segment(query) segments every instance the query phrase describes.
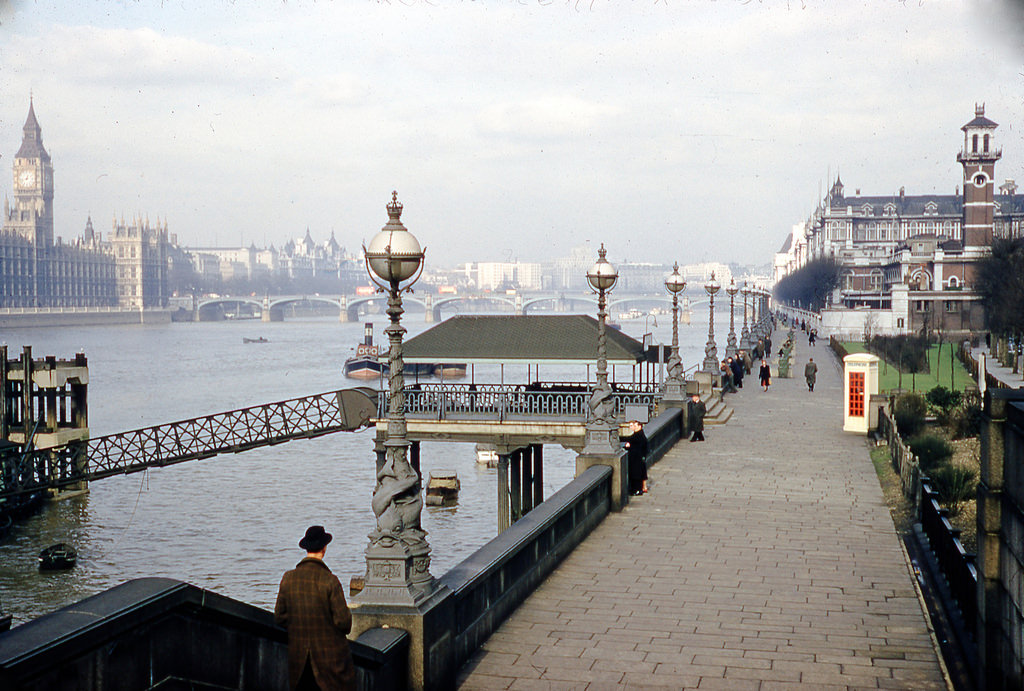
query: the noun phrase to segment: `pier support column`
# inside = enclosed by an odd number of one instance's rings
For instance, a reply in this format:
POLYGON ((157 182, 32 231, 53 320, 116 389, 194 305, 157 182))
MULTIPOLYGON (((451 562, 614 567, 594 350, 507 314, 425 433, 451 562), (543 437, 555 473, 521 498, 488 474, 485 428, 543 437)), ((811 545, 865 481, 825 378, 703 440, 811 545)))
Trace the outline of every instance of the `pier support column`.
POLYGON ((533 486, 534 444, 521 449, 522 459, 522 474, 520 494, 521 498, 522 515, 526 515, 534 508, 533 499, 533 486))
POLYGON ((498 451, 497 470, 497 506, 498 528, 499 533, 507 529, 511 525, 510 516, 509 487, 509 454, 506 449, 498 451))
POLYGON ((509 493, 509 502, 510 506, 509 511, 511 524, 517 521, 522 517, 524 510, 522 498, 524 455, 522 449, 516 449, 509 457, 509 478, 510 482, 509 493))
POLYGON ((347 323, 350 321, 349 317, 347 296, 342 295, 339 300, 339 323, 347 323))
POLYGON ((420 442, 415 440, 410 442, 410 464, 413 469, 422 480, 422 473, 420 467, 420 442))
POLYGON ((535 507, 539 505, 544 501, 543 492, 543 444, 532 445, 533 451, 533 467, 532 490, 533 494, 532 505, 535 507))
POLYGON ((432 295, 427 293, 424 297, 425 315, 425 323, 434 323, 436 320, 433 305, 432 295))

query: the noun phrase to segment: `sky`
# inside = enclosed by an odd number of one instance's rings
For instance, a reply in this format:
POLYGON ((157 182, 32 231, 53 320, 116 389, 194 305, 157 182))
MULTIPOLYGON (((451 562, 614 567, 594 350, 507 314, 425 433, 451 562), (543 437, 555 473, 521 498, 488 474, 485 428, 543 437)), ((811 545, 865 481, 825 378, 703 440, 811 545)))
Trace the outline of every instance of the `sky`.
POLYGON ((838 172, 849 193, 952 194, 963 179, 956 157, 977 103, 984 103, 1003 153, 995 178, 1024 180, 1024 52, 1020 3, 1004 0, 763 0, 391 0, 247 0, 0 0, 0 196, 12 196, 12 167, 31 98, 55 172, 55 234, 76 238, 90 215, 97 230, 107 233, 115 219, 141 217, 167 224, 183 246, 280 245, 309 231, 316 242, 330 237, 355 252, 381 229, 393 189, 405 206, 402 220, 440 267, 474 260, 541 262, 605 243, 611 262, 770 262, 794 225, 806 219, 838 172))

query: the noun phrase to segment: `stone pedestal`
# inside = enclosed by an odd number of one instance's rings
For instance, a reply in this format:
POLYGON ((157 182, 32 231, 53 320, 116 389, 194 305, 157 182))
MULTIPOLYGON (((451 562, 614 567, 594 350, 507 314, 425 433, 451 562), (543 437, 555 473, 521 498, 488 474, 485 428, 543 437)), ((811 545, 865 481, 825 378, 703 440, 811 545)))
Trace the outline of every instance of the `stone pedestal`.
POLYGON ((577 456, 576 463, 576 477, 580 476, 585 470, 595 465, 606 465, 612 467, 611 507, 613 511, 621 511, 628 503, 629 498, 628 467, 626 451, 621 448, 615 453, 593 454, 584 452, 577 456))
POLYGON ((363 602, 363 592, 354 596, 349 603, 353 619, 353 627, 349 638, 354 639, 365 631, 379 627, 399 629, 406 631, 410 638, 408 667, 409 673, 408 688, 414 691, 455 687, 456 670, 454 664, 454 651, 452 609, 449 599, 453 593, 445 586, 439 586, 429 596, 413 605, 392 605, 363 602))

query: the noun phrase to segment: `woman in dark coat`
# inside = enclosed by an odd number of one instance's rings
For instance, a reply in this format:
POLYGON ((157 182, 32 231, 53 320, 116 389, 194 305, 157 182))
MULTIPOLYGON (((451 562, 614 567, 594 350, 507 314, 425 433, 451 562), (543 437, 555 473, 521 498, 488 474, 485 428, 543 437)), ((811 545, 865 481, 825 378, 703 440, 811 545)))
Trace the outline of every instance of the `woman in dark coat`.
POLYGON ((771 375, 770 368, 766 360, 762 360, 759 371, 759 380, 765 392, 767 392, 771 382, 771 375))
POLYGON ((629 482, 629 490, 632 495, 638 495, 647 493, 647 468, 646 459, 649 448, 648 442, 641 423, 636 420, 629 422, 630 435, 624 439, 624 445, 627 451, 629 482))

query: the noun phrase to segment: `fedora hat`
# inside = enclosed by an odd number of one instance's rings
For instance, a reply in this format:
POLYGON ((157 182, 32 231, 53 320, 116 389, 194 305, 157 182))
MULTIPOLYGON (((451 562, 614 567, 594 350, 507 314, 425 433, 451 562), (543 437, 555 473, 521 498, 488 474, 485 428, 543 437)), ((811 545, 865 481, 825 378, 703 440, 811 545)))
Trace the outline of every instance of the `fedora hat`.
POLYGON ((331 534, 326 532, 323 526, 319 525, 315 525, 309 527, 306 531, 305 535, 298 543, 299 547, 309 552, 319 552, 330 543, 333 538, 331 534))

